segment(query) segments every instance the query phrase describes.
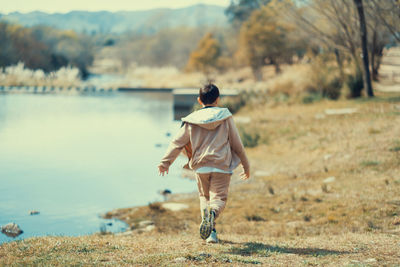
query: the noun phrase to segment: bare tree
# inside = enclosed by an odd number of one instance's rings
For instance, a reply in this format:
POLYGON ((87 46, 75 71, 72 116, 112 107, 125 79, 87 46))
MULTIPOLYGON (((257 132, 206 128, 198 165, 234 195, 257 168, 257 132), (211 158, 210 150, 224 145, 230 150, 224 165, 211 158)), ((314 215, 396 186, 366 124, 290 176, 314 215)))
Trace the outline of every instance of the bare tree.
POLYGON ((374 14, 381 22, 390 32, 395 39, 400 42, 400 0, 369 0, 366 4, 375 10, 374 14))
MULTIPOLYGON (((361 75, 363 63, 360 53, 362 48, 361 40, 360 21, 356 5, 347 0, 298 0, 296 5, 287 5, 289 11, 287 13, 292 21, 297 25, 299 30, 304 31, 312 41, 335 53, 342 79, 344 70, 345 54, 350 55, 355 65, 355 71, 361 75)), ((371 0, 363 3, 364 13, 364 17, 367 31, 370 33, 367 39, 367 44, 369 56, 370 71, 374 80, 378 80, 378 71, 383 53, 384 47, 391 42, 393 37, 399 38, 400 26, 400 0, 371 0)))
MULTIPOLYGON (((293 22, 297 25, 299 29, 308 33, 311 40, 334 50, 336 50, 335 54, 347 53, 353 58, 356 67, 356 71, 361 71, 361 65, 358 51, 359 43, 359 34, 357 14, 353 6, 349 5, 348 1, 342 0, 313 0, 311 1, 303 0, 301 6, 296 8, 296 6, 288 6, 293 22)), ((341 57, 337 57, 339 66, 341 66, 341 57)))
POLYGON ((371 83, 371 80, 369 68, 369 59, 368 55, 367 38, 367 30, 364 11, 362 0, 354 0, 355 5, 356 5, 359 16, 360 31, 361 37, 361 41, 363 60, 363 76, 364 88, 366 88, 369 97, 373 97, 374 96, 371 83))

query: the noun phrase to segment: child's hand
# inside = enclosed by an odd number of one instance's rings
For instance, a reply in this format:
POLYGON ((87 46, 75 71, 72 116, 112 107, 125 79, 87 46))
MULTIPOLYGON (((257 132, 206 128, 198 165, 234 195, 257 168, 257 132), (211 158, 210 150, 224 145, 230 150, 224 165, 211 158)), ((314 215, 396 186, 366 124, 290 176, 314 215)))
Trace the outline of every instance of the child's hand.
POLYGON ((169 168, 166 168, 162 166, 158 166, 159 174, 160 177, 162 175, 163 177, 166 171, 166 174, 168 174, 169 168))
POLYGON ((244 171, 240 176, 242 180, 246 180, 250 178, 250 171, 248 170, 249 171, 244 171))

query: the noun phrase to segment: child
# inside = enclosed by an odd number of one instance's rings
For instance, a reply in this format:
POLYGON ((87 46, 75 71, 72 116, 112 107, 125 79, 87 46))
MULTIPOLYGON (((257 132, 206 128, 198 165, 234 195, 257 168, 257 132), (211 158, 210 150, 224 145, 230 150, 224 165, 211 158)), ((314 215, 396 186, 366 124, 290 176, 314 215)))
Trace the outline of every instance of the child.
POLYGON ((202 221, 200 227, 200 236, 209 243, 218 243, 217 234, 215 228, 215 221, 220 215, 224 209, 227 201, 229 183, 233 171, 241 162, 244 170, 241 176, 243 180, 248 179, 250 175, 249 164, 244 148, 231 114, 227 108, 222 108, 218 107, 219 97, 219 90, 214 84, 210 84, 199 90, 198 103, 204 107, 181 119, 183 120, 182 126, 178 134, 170 144, 158 167, 160 175, 168 174, 169 168, 184 147, 189 158, 189 167, 195 171, 200 200, 200 206, 202 217, 202 221))

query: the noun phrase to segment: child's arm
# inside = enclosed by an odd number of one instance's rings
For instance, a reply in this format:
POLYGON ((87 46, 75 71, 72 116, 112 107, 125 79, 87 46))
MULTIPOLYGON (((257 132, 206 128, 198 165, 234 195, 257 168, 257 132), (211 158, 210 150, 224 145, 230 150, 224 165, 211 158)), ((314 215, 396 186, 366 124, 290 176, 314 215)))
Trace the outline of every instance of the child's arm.
POLYGON ((244 147, 240 138, 239 132, 238 131, 235 125, 232 117, 231 116, 228 120, 229 130, 229 139, 232 150, 238 155, 241 161, 242 167, 243 165, 244 172, 242 175, 242 179, 248 179, 250 176, 250 165, 247 157, 245 151, 244 147))
POLYGON ((180 129, 178 133, 170 144, 158 167, 160 175, 164 175, 165 171, 168 175, 168 171, 170 166, 181 152, 182 148, 190 142, 189 132, 188 127, 189 127, 188 123, 185 123, 180 129))

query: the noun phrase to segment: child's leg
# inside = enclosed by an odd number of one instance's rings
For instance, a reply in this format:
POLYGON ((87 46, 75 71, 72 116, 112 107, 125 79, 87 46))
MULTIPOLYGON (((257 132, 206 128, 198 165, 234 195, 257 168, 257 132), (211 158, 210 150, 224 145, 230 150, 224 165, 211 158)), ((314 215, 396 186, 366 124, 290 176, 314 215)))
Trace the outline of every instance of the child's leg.
POLYGON ((212 172, 211 175, 209 190, 210 190, 210 204, 211 208, 215 211, 215 218, 216 218, 221 214, 225 207, 227 202, 229 185, 231 177, 231 174, 212 172))
POLYGON ((200 203, 200 208, 202 217, 204 216, 203 212, 207 207, 207 205, 210 199, 209 191, 210 189, 210 183, 211 173, 196 173, 196 178, 198 187, 200 203))

